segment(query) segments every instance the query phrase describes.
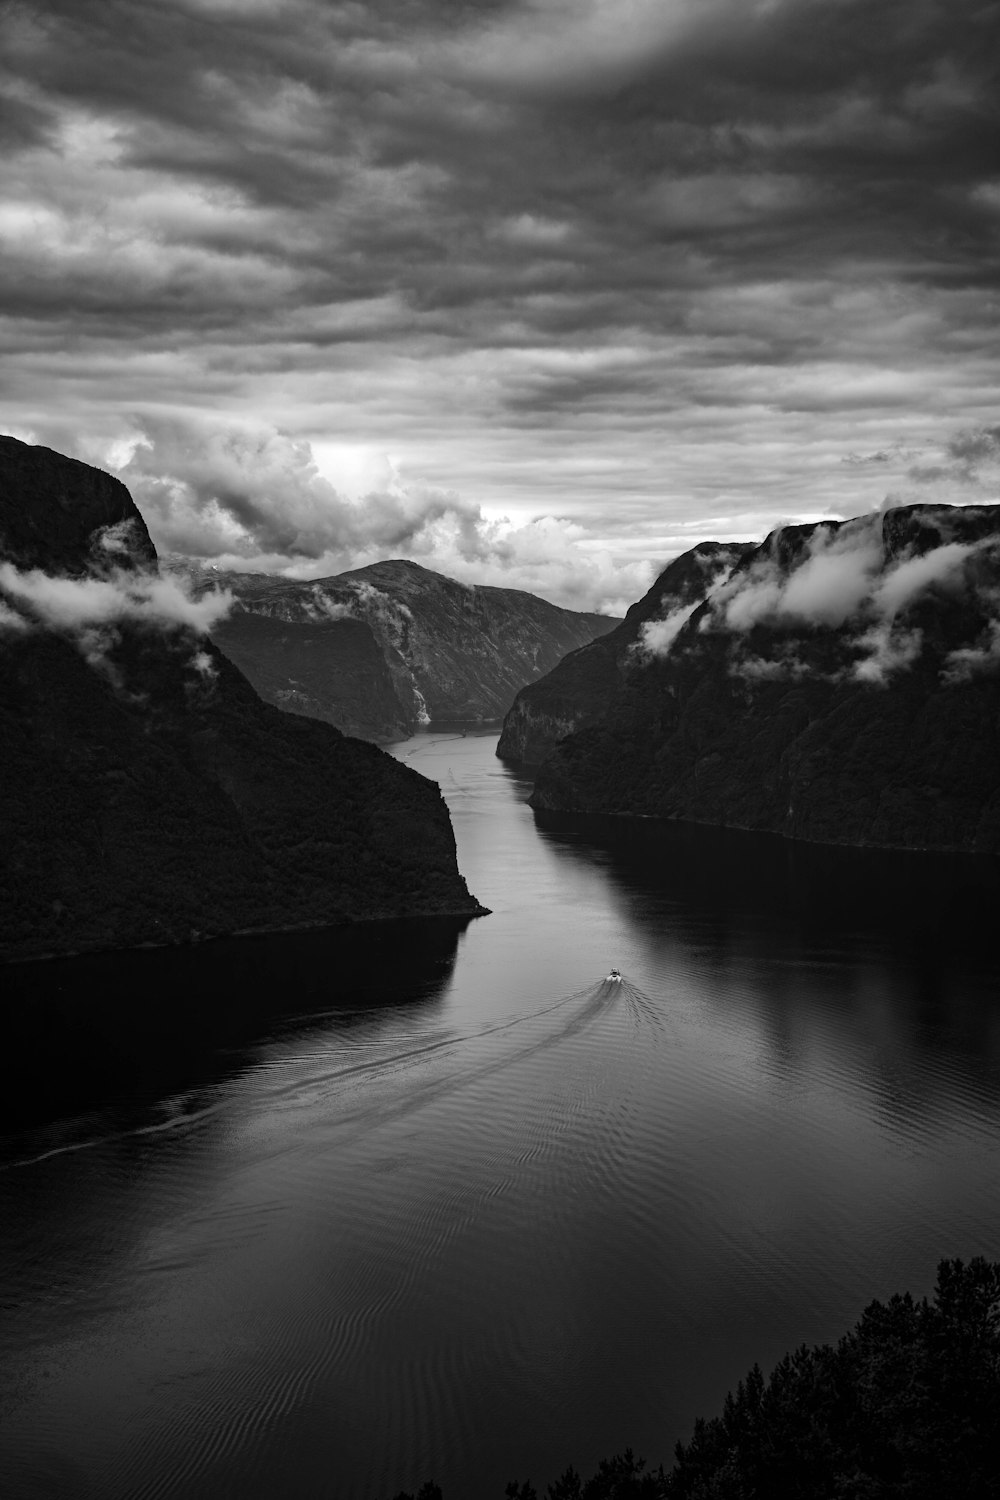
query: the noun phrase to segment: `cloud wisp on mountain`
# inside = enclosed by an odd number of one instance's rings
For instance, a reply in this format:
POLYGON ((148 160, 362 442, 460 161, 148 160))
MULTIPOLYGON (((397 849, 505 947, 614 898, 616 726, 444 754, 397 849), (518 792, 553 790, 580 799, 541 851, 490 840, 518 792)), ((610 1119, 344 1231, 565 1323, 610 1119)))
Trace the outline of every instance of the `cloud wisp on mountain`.
MULTIPOLYGON (((848 678, 881 686, 919 660, 924 644, 922 625, 909 614, 914 606, 943 599, 965 599, 980 631, 977 643, 949 651, 943 662, 944 681, 962 681, 996 663, 1000 638, 1000 590, 997 567, 1000 558, 995 533, 963 539, 963 527, 951 519, 956 513, 933 507, 925 521, 934 527, 933 543, 924 550, 910 546, 897 555, 886 538, 883 511, 845 521, 774 532, 745 565, 736 566, 723 580, 713 582, 696 622, 684 630, 698 606, 670 612, 661 620, 648 621, 642 636, 642 655, 655 658, 696 649, 699 636, 720 635, 730 638, 731 671, 750 680, 795 680, 825 670, 802 659, 802 642, 825 632, 848 648, 850 661, 825 668, 831 680, 848 678), (759 648, 766 640, 769 653, 761 656, 759 648)), ((925 519, 919 509, 911 513, 917 532, 925 519)))
MULTIPOLYGON (((230 610, 234 597, 226 590, 214 589, 194 594, 184 579, 157 572, 109 563, 101 572, 72 576, 46 572, 40 568, 21 569, 9 561, 0 561, 0 634, 22 636, 35 631, 49 631, 71 642, 91 665, 124 691, 124 682, 112 656, 126 628, 171 638, 186 655, 188 667, 204 681, 211 681, 217 673, 211 655, 199 642, 230 610)), ((106 528, 96 539, 96 547, 110 559, 128 548, 123 527, 106 528)))

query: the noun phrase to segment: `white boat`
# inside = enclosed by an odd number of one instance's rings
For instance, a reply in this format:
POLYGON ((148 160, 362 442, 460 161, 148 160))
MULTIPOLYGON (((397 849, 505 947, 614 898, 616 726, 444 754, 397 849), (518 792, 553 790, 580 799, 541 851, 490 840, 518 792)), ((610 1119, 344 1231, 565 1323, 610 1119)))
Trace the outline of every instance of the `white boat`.
POLYGON ((605 981, 611 983, 622 983, 622 973, 616 968, 612 968, 605 981))

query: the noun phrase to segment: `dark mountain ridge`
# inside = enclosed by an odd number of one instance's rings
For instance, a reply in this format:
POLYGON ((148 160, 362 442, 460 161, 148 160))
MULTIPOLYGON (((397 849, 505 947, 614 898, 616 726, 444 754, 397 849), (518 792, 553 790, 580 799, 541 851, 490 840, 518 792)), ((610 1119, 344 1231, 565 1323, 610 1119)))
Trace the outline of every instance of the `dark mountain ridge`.
POLYGON ((522 684, 548 671, 562 656, 614 627, 614 618, 565 610, 525 591, 462 583, 406 560, 389 560, 327 578, 305 581, 230 572, 201 575, 201 584, 222 584, 235 595, 235 607, 212 631, 213 639, 244 671, 266 700, 377 740, 401 738, 422 724, 448 725, 499 721, 522 684))
POLYGON ((731 575, 693 612, 664 651, 647 653, 627 675, 600 720, 560 741, 539 770, 531 804, 537 809, 667 818, 765 831, 822 843, 961 852, 1000 851, 1000 507, 906 506, 876 517, 783 528, 738 561, 731 575))
POLYGON ((204 632, 213 601, 193 600, 159 570, 149 534, 125 487, 107 474, 48 450, 0 437, 0 957, 8 959, 186 939, 192 936, 333 924, 377 917, 480 914, 457 869, 453 831, 438 787, 373 746, 347 738, 331 727, 267 706, 204 632))
POLYGON ((614 695, 622 688, 647 624, 675 616, 701 602, 715 581, 724 576, 746 552, 753 550, 752 544, 708 542, 703 542, 674 560, 663 570, 645 596, 630 607, 624 619, 608 633, 568 654, 545 676, 521 689, 505 718, 496 754, 501 758, 529 765, 539 765, 562 737, 601 719, 614 695))

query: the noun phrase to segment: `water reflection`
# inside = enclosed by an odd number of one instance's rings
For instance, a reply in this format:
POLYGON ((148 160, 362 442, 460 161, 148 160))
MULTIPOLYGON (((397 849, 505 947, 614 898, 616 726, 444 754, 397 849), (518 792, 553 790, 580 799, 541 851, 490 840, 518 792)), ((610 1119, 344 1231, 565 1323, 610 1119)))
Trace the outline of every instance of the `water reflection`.
POLYGON ((304 935, 24 969, 7 1037, 38 1083, 37 1128, 21 1117, 0 1176, 0 1264, 11 1355, 0 1391, 19 1496, 63 1491, 114 1497, 385 1497, 435 1474, 449 1496, 500 1494, 516 1471, 543 1486, 571 1461, 584 1468, 628 1442, 656 1462, 757 1358, 765 1366, 798 1342, 835 1338, 873 1296, 928 1289, 940 1254, 1000 1254, 1000 1094, 995 963, 976 925, 995 893, 994 869, 852 857, 700 829, 538 822, 523 803, 530 786, 499 766, 486 738, 415 739, 402 753, 446 790, 464 874, 495 915, 474 923, 304 935), (14 1146, 36 1150, 35 1166, 10 1167, 14 1146), (621 988, 600 983, 613 961, 626 973, 621 988), (52 1057, 71 1033, 73 1057, 52 1057))
POLYGON ((750 1006, 778 1056, 790 1057, 795 1044, 806 1048, 808 1031, 848 1031, 899 1069, 907 1058, 938 1060, 942 1046, 957 1052, 976 1065, 994 1062, 1000 1041, 999 966, 993 919, 1000 897, 1000 871, 994 859, 954 858, 807 846, 767 836, 678 824, 650 824, 537 813, 536 827, 551 850, 570 866, 602 864, 610 894, 640 940, 654 968, 686 964, 709 975, 711 1003, 750 1006))
POLYGON ((1000 896, 1000 871, 993 857, 947 856, 812 845, 767 835, 680 823, 588 817, 539 811, 533 815, 542 838, 570 857, 603 858, 621 886, 641 902, 651 892, 686 909, 700 909, 715 920, 732 913, 755 913, 806 933, 811 947, 822 934, 854 929, 896 935, 947 960, 958 951, 987 960, 996 970, 997 956, 989 921, 1000 896))
POLYGON ((447 990, 465 920, 439 919, 214 941, 195 946, 89 955, 80 958, 6 966, 2 976, 4 995, 3 1044, 8 1056, 17 1058, 18 1088, 0 1095, 0 1130, 7 1138, 1 1151, 9 1157, 19 1130, 112 1105, 121 1113, 145 1110, 153 1101, 208 1086, 246 1065, 254 1042, 298 1024, 319 1024, 329 1015, 345 1027, 362 1026, 372 1009, 433 1000, 447 990))

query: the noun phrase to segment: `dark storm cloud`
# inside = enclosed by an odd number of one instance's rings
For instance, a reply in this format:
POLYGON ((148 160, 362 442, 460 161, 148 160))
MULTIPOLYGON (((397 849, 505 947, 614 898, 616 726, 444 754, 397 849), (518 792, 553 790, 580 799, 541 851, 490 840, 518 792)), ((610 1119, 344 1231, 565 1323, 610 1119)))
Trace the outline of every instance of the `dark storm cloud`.
POLYGON ((514 6, 166 5, 135 0, 16 9, 10 64, 36 104, 81 109, 119 129, 120 166, 238 195, 243 211, 207 224, 175 226, 218 254, 272 256, 299 272, 295 293, 315 302, 403 285, 417 306, 482 304, 485 321, 502 297, 521 293, 525 276, 576 286, 584 299, 607 282, 639 292, 685 282, 685 249, 710 257, 702 282, 746 274, 749 262, 780 269, 893 250, 910 275, 994 275, 976 249, 997 225, 987 178, 1000 170, 988 29, 995 7, 804 0, 764 8, 709 5, 673 26, 656 24, 669 7, 645 6, 647 44, 637 56, 616 56, 607 39, 628 27, 612 7, 555 7, 522 12, 514 6), (589 34, 575 12, 594 17, 589 34))
POLYGON ((997 391, 996 287, 1000 222, 999 6, 968 0, 698 0, 533 0, 532 4, 386 0, 47 0, 2 11, 0 277, 10 425, 45 436, 57 425, 109 443, 129 438, 128 413, 282 427, 296 440, 354 440, 397 455, 418 481, 526 510, 592 516, 596 533, 612 534, 616 507, 600 495, 623 485, 627 511, 669 503, 681 531, 696 514, 751 531, 769 502, 775 514, 878 503, 877 483, 946 484, 980 468, 943 448, 963 430, 992 428, 997 391), (580 444, 589 444, 584 490, 574 469, 580 444))

